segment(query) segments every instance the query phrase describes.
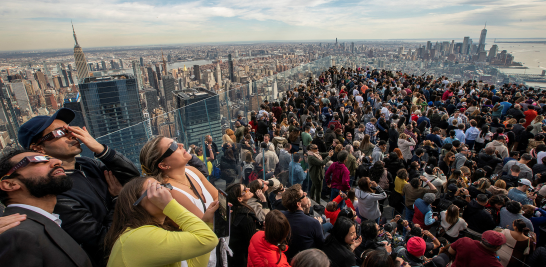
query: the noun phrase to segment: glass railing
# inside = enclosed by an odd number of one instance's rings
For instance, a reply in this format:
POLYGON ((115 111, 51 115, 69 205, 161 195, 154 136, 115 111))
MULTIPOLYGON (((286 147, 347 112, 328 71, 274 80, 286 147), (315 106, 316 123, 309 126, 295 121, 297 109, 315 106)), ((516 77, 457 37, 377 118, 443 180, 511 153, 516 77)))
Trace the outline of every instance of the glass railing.
MULTIPOLYGON (((155 136, 161 135, 173 138, 187 147, 204 147, 205 136, 210 135, 217 146, 220 153, 214 160, 214 165, 218 165, 223 156, 222 145, 226 142, 224 136, 229 129, 235 130, 234 124, 240 114, 245 122, 250 121, 252 111, 257 112, 265 99, 271 102, 280 101, 287 91, 292 90, 305 82, 311 77, 317 77, 333 65, 339 68, 362 68, 394 70, 412 75, 433 74, 437 77, 445 75, 451 80, 465 81, 477 78, 473 75, 477 70, 485 76, 490 75, 497 83, 501 83, 505 77, 494 68, 487 66, 475 66, 445 62, 402 61, 391 58, 383 57, 370 58, 359 55, 345 55, 343 56, 328 56, 261 79, 244 84, 232 83, 230 90, 210 91, 204 88, 191 88, 173 92, 172 105, 168 112, 149 114, 144 120, 125 128, 113 131, 95 138, 101 143, 106 144, 129 158, 136 166, 140 166, 139 159, 140 151, 144 144, 155 136)), ((88 150, 84 150, 83 156, 93 156, 88 150)), ((240 163, 242 159, 240 151, 236 155, 240 163)), ((119 107, 122 113, 128 111, 123 107, 119 107)))
MULTIPOLYGON (((234 124, 240 114, 247 123, 250 119, 251 110, 257 112, 261 104, 266 100, 271 102, 280 101, 285 92, 296 87, 300 84, 304 83, 311 77, 316 77, 330 67, 332 63, 332 57, 325 57, 314 61, 271 76, 245 84, 232 84, 235 88, 227 90, 210 91, 204 88, 192 88, 174 92, 173 101, 176 105, 171 111, 152 116, 137 124, 97 137, 97 141, 106 144, 130 159, 136 166, 140 166, 139 159, 140 150, 147 141, 158 135, 166 136, 174 139, 188 147, 203 147, 206 135, 211 135, 214 142, 217 146, 220 153, 213 163, 217 164, 223 155, 222 151, 223 137, 228 129, 235 130, 234 124)), ((90 156, 88 151, 82 155, 90 156)))

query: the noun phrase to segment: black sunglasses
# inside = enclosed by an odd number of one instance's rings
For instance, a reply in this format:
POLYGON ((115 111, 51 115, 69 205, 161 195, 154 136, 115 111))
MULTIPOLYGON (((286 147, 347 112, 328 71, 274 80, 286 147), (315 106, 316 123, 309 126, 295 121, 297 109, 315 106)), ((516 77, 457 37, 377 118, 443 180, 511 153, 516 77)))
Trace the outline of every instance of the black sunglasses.
MULTIPOLYGON (((145 196, 146 198, 147 194, 148 191, 146 190, 133 205, 133 206, 137 206, 144 198, 145 196)), ((165 184, 162 184, 160 185, 170 190, 174 189, 173 188, 171 184, 169 183, 165 184)))
POLYGON ((173 141, 170 145, 169 147, 162 156, 158 159, 157 164, 157 165, 163 161, 163 160, 171 155, 178 149, 178 145, 176 141, 173 141))

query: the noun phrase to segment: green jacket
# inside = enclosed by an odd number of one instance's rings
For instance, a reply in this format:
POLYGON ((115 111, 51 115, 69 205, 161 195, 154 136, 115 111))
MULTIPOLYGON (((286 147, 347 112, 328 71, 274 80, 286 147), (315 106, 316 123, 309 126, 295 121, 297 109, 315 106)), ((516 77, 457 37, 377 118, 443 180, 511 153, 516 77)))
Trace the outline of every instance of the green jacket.
POLYGON ((348 154, 347 161, 346 159, 345 165, 350 172, 350 176, 354 176, 355 174, 355 172, 358 166, 357 167, 357 162, 355 157, 351 154, 348 154))
POLYGON ((309 171, 308 171, 310 179, 316 179, 323 180, 325 175, 325 172, 324 167, 329 160, 330 162, 330 156, 329 158, 328 153, 321 153, 319 154, 323 157, 322 161, 317 158, 317 157, 311 155, 309 157, 308 155, 309 171))
POLYGON ((301 138, 302 140, 303 146, 307 147, 312 142, 312 138, 310 134, 306 132, 302 132, 301 134, 301 138))
MULTIPOLYGON (((239 143, 241 142, 241 140, 244 136, 244 131, 245 127, 243 126, 241 126, 239 127, 235 130, 236 142, 239 143)), ((234 141, 235 141, 235 140, 231 140, 234 141)))

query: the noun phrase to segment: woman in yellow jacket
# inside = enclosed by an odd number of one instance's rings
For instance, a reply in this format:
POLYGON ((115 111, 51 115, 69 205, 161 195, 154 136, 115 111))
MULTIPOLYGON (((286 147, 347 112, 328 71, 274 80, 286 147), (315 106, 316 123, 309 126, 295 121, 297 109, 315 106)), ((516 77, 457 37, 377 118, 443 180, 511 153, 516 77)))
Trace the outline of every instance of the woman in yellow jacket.
POLYGON ((108 261, 108 266, 128 266, 132 267, 145 266, 180 266, 182 261, 187 260, 189 267, 202 267, 207 266, 209 253, 218 244, 218 238, 211 229, 212 220, 214 212, 218 207, 218 202, 214 202, 200 219, 179 204, 171 195, 170 191, 153 178, 144 178, 140 177, 132 180, 124 186, 118 198, 112 225, 105 239, 106 250, 111 252, 108 261), (137 201, 144 193, 148 194, 136 205, 137 201), (166 221, 167 217, 172 221, 166 221))

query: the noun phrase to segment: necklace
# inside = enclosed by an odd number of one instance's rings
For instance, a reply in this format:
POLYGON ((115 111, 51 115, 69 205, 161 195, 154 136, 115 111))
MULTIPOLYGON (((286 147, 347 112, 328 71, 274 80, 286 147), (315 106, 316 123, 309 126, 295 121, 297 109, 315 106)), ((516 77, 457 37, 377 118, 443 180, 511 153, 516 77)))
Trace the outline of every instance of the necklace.
MULTIPOLYGON (((190 184, 188 180, 189 185, 181 182, 179 181, 176 182, 181 183, 179 184, 183 185, 189 188, 190 189, 192 189, 191 182, 190 184)), ((173 179, 171 178, 170 177, 165 175, 166 178, 173 179)), ((187 178, 185 179, 190 179, 186 176, 188 175, 184 176, 187 178)))

